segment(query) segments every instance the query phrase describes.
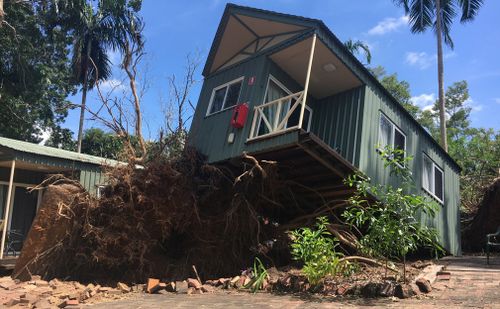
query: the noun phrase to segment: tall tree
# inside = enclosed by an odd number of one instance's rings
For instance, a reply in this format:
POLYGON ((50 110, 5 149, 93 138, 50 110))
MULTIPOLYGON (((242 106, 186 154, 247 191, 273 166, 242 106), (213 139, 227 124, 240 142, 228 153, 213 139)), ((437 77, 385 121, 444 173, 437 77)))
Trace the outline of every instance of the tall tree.
POLYGON ((388 75, 385 70, 382 66, 378 66, 370 69, 372 73, 380 82, 405 108, 414 118, 418 119, 420 112, 420 108, 414 104, 411 100, 410 86, 408 82, 403 80, 399 80, 397 73, 395 73, 388 75))
POLYGON ((87 91, 93 88, 97 81, 108 79, 111 75, 111 63, 107 54, 109 50, 124 51, 128 40, 138 40, 137 26, 143 22, 137 14, 141 7, 141 0, 107 0, 91 1, 84 0, 77 8, 78 12, 71 21, 74 28, 73 59, 74 76, 78 84, 82 85, 82 95, 80 116, 77 143, 77 151, 81 152, 84 118, 86 106, 87 91))
MULTIPOLYGON (((447 88, 445 95, 445 108, 447 136, 450 147, 450 154, 454 155, 454 144, 461 138, 462 138, 470 126, 470 121, 469 119, 472 108, 466 105, 469 99, 469 93, 467 81, 459 81, 461 82, 456 82, 447 88)), ((419 119, 422 125, 428 129, 435 139, 441 141, 439 126, 439 115, 440 105, 438 100, 431 109, 424 111, 419 119)), ((456 153, 456 157, 460 156, 460 153, 456 153)))
POLYGON ((360 40, 356 40, 350 39, 346 41, 345 40, 344 44, 349 51, 353 54, 358 54, 362 52, 364 53, 366 64, 370 64, 372 56, 371 53, 369 46, 364 42, 360 40))
POLYGON ((5 18, 0 29, 0 105, 2 109, 0 116, 0 136, 18 139, 33 142, 40 142, 42 133, 58 131, 67 114, 68 109, 71 105, 67 98, 75 89, 70 82, 71 70, 68 47, 71 43, 71 38, 66 28, 62 27, 61 14, 57 14, 50 1, 40 0, 30 1, 8 1, 4 2, 5 18))
POLYGON ((442 44, 443 40, 450 48, 454 47, 451 35, 451 27, 458 10, 461 14, 460 22, 465 23, 474 19, 483 3, 483 0, 392 0, 398 5, 404 7, 405 13, 410 15, 409 22, 411 26, 411 33, 422 33, 431 28, 435 31, 437 42, 438 81, 439 102, 439 108, 440 130, 441 144, 446 151, 448 151, 448 145, 446 129, 445 106, 444 79, 443 48, 442 44))

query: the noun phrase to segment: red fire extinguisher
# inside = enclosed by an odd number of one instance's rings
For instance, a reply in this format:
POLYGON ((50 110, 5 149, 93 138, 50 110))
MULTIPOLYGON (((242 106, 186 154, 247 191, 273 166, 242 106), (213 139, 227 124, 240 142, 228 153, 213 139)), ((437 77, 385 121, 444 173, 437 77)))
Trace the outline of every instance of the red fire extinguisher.
POLYGON ((243 128, 246 120, 249 108, 247 103, 242 103, 244 104, 237 104, 233 110, 231 121, 231 125, 235 128, 243 128))

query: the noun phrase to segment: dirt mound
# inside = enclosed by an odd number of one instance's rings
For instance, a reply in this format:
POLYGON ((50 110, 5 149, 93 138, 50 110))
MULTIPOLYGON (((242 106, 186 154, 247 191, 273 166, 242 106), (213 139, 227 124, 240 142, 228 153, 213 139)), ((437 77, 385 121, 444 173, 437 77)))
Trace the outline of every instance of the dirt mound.
POLYGON ((500 225, 500 178, 496 178, 484 193, 481 203, 479 205, 477 213, 471 222, 470 225, 464 228, 463 239, 463 247, 465 250, 478 251, 485 249, 485 240, 486 234, 495 232, 500 225))
POLYGON ((14 278, 18 278, 24 281, 31 278, 31 269, 35 269, 37 273, 44 274, 47 270, 44 255, 50 255, 50 250, 56 250, 61 244, 61 240, 65 239, 71 230, 71 217, 63 214, 68 212, 67 205, 72 205, 77 198, 85 192, 80 185, 66 180, 62 182, 57 180, 62 180, 62 176, 53 178, 55 182, 47 187, 44 192, 40 208, 34 220, 30 230, 25 240, 22 252, 17 260, 13 275, 14 278))
POLYGON ((304 213, 301 200, 295 197, 293 205, 289 203, 293 190, 284 181, 280 181, 276 165, 271 162, 260 163, 248 156, 231 169, 206 165, 203 158, 193 151, 187 152, 177 161, 156 160, 142 169, 125 167, 111 171, 109 175, 110 185, 105 189, 104 196, 98 200, 90 196, 76 183, 63 183, 60 179, 48 186, 41 211, 38 213, 15 271, 15 277, 25 280, 31 275, 39 275, 46 279, 67 277, 85 281, 97 281, 103 279, 110 281, 142 282, 149 277, 182 279, 192 274, 192 265, 196 265, 200 275, 205 278, 232 275, 246 265, 251 265, 257 255, 271 264, 278 265, 289 262, 287 227, 274 222, 269 218, 297 218, 291 212, 304 213))

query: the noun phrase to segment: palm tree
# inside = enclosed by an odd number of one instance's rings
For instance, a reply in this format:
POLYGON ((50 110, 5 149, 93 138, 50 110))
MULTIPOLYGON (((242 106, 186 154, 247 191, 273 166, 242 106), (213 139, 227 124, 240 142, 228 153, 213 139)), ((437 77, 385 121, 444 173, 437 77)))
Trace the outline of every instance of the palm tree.
POLYGON ((347 49, 353 54, 362 52, 364 53, 367 64, 371 64, 371 53, 368 45, 364 42, 359 40, 354 40, 350 39, 346 41, 345 40, 344 44, 347 49))
POLYGON ((453 49, 454 45, 451 36, 451 27, 458 10, 461 14, 460 22, 465 23, 471 21, 475 18, 484 0, 392 0, 396 5, 403 6, 406 14, 409 15, 409 21, 412 33, 422 33, 431 27, 435 32, 437 39, 438 84, 439 98, 440 134, 441 144, 445 151, 448 151, 448 147, 446 127, 445 108, 444 77, 443 54, 443 48, 442 44, 443 38, 446 45, 453 49))
POLYGON ((81 153, 81 147, 83 135, 83 126, 86 104, 87 91, 93 88, 98 81, 108 79, 111 75, 111 69, 112 65, 107 53, 110 50, 119 51, 123 52, 128 40, 141 41, 138 33, 142 20, 138 17, 137 13, 140 9, 140 1, 136 0, 125 1, 105 0, 99 0, 94 8, 92 1, 90 3, 85 0, 77 8, 78 12, 72 22, 72 26, 74 30, 73 56, 72 61, 75 81, 82 86, 82 96, 78 135, 77 146, 77 151, 81 153))

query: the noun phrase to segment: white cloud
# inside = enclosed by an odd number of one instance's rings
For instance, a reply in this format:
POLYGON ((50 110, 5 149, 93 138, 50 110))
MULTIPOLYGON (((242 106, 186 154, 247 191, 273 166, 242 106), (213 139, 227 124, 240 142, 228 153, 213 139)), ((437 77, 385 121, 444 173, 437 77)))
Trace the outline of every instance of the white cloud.
POLYGON ((425 110, 431 110, 436 100, 436 95, 433 93, 428 94, 424 93, 420 94, 411 98, 412 103, 418 106, 422 109, 425 110))
POLYGON ((416 66, 422 70, 427 68, 433 63, 435 59, 433 56, 429 55, 425 52, 407 52, 406 57, 406 63, 407 63, 412 66, 416 66))
MULTIPOLYGON (((437 54, 431 55, 425 52, 407 52, 406 55, 405 62, 411 66, 415 66, 422 70, 426 69, 431 66, 435 64, 437 60, 437 54)), ((453 57, 456 56, 456 52, 451 52, 443 55, 443 59, 448 59, 453 57)))
POLYGON ((408 24, 408 16, 402 16, 398 18, 386 18, 378 23, 378 24, 369 30, 368 33, 370 35, 383 35, 387 33, 395 31, 404 26, 408 24))
POLYGON ((100 85, 100 89, 107 91, 114 90, 124 90, 125 88, 125 86, 122 81, 121 81, 117 79, 109 79, 102 82, 100 82, 99 87, 100 85))
POLYGON ((498 104, 500 104, 500 98, 494 98, 494 101, 498 104))
POLYGON ((464 102, 464 106, 472 108, 471 109, 471 113, 478 112, 482 111, 483 107, 482 105, 475 101, 474 100, 473 98, 469 98, 464 102))

